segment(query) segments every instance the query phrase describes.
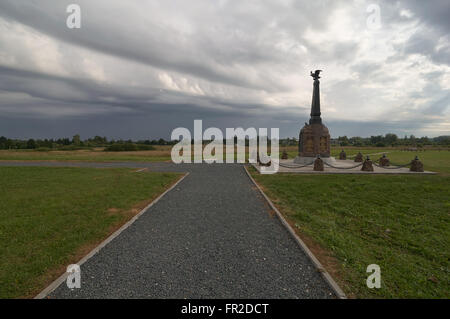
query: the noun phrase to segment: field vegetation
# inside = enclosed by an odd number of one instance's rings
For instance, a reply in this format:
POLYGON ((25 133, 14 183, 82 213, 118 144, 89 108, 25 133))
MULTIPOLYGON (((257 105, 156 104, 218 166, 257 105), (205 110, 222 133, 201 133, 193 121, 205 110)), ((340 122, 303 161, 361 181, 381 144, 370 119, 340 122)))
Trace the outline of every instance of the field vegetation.
POLYGON ((32 297, 65 271, 65 267, 76 262, 115 230, 131 218, 178 179, 182 176, 176 173, 136 172, 130 169, 61 168, 39 167, 0 167, 0 298, 32 297))
MULTIPOLYGON (((251 173, 267 194, 321 261, 349 296, 364 298, 449 298, 450 286, 450 154, 448 150, 427 150, 420 152, 404 151, 398 148, 381 148, 394 163, 407 163, 417 154, 424 164, 425 169, 435 171, 438 175, 336 175, 290 174, 260 175, 251 167, 251 173), (376 264, 381 267, 382 289, 368 289, 366 285, 366 267, 371 264, 376 264)), ((380 148, 367 148, 345 147, 347 154, 355 154, 360 151, 364 154, 380 153, 380 148)), ((337 155, 341 148, 333 148, 333 154, 337 155)), ((291 151, 290 155, 295 156, 296 151, 291 151)))

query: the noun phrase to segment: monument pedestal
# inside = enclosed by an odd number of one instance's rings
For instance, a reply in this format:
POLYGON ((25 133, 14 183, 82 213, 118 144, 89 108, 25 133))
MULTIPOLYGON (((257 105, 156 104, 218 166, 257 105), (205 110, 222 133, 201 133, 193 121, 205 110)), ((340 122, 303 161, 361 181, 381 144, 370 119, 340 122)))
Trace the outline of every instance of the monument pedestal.
POLYGON ((328 128, 324 125, 320 123, 316 123, 312 124, 306 124, 301 130, 299 136, 299 150, 298 157, 313 157, 315 158, 318 154, 322 158, 330 157, 330 136, 328 128))

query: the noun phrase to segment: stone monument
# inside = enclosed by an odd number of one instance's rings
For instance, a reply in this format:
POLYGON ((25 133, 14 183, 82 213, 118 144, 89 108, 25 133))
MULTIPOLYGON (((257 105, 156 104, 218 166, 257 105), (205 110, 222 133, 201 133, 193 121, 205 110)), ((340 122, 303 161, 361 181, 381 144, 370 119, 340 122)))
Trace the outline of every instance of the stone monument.
POLYGON ((423 164, 422 163, 418 158, 418 156, 416 156, 414 160, 411 161, 410 171, 420 172, 424 172, 423 164))
POLYGON ((359 153, 355 156, 354 161, 355 162, 363 162, 363 156, 361 152, 357 152, 359 153))
POLYGON ((300 131, 299 137, 298 156, 294 159, 294 163, 303 164, 308 164, 313 162, 318 155, 325 162, 330 164, 335 162, 335 158, 330 156, 330 136, 328 128, 322 123, 320 107, 320 89, 319 87, 320 83, 319 79, 321 70, 317 70, 310 73, 314 80, 312 103, 309 123, 305 123, 305 126, 300 131))
POLYGON ((384 155, 381 158, 380 156, 379 162, 381 166, 389 166, 390 164, 389 165, 389 160, 386 156, 386 154, 382 154, 384 155))
POLYGON ((315 160, 314 162, 314 166, 313 170, 316 171, 324 171, 324 166, 323 161, 320 157, 319 155, 315 160))
POLYGON ((369 157, 368 155, 366 159, 367 160, 364 160, 361 170, 364 171, 374 171, 373 164, 372 166, 372 162, 369 157))

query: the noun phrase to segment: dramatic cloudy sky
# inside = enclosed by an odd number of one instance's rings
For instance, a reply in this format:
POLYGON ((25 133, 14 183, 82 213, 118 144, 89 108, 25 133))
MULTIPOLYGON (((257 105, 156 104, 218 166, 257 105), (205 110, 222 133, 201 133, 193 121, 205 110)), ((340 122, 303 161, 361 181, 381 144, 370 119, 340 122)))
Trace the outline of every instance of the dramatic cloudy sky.
POLYGON ((322 69, 321 89, 323 118, 332 135, 367 136, 389 133, 436 136, 450 133, 450 2, 446 0, 379 1, 375 0, 336 1, 248 0, 166 0, 162 1, 116 0, 0 0, 0 135, 17 138, 70 136, 80 132, 83 138, 96 135, 118 138, 168 138, 175 127, 192 127, 193 119, 202 119, 205 127, 280 127, 281 136, 295 136, 309 116, 312 88, 311 70, 322 69), (72 3, 80 4, 82 17, 81 29, 68 29, 66 7, 72 3), (371 24, 372 3, 380 8, 380 27, 371 24))

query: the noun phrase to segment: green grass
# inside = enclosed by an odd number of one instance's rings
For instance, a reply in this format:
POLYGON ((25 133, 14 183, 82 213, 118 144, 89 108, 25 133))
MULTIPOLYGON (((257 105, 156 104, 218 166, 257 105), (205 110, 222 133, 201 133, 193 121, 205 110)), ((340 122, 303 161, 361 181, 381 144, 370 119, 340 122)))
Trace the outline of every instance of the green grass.
POLYGON ((402 164, 406 163, 410 161, 417 155, 424 165, 424 169, 426 170, 443 173, 450 174, 450 151, 428 151, 415 153, 413 152, 394 152, 387 154, 388 158, 395 164, 402 164))
MULTIPOLYGON (((399 148, 390 148, 368 147, 340 147, 333 146, 331 149, 331 155, 338 158, 340 152, 344 149, 348 157, 349 156, 355 156, 360 150, 364 154, 373 154, 382 152, 386 152, 399 151, 399 148)), ((280 154, 284 150, 286 150, 288 154, 289 158, 295 158, 298 154, 298 146, 290 146, 286 147, 280 146, 280 154)))
MULTIPOLYGON (((343 148, 348 156, 353 156, 360 152, 365 156, 371 154, 386 153, 387 156, 393 164, 398 164, 402 165, 410 162, 417 155, 424 165, 425 170, 444 173, 450 173, 450 153, 449 149, 438 150, 428 149, 424 151, 403 151, 399 148, 393 148, 363 147, 359 148, 355 147, 331 147, 331 155, 339 159, 339 154, 343 148)), ((297 149, 291 146, 287 150, 290 159, 297 157, 297 149)), ((382 156, 381 154, 379 155, 370 155, 371 159, 375 160, 382 156)), ((284 149, 280 147, 280 153, 284 149)))
POLYGON ((35 150, 2 150, 0 153, 0 161, 77 161, 100 162, 128 161, 139 162, 152 162, 171 161, 170 150, 141 151, 119 152, 106 152, 102 150, 87 150, 65 151, 44 151, 46 152, 35 150))
MULTIPOLYGON (((103 148, 67 151, 50 151, 28 150, 0 150, 0 161, 77 161, 100 162, 113 162, 117 161, 130 162, 156 162, 171 161, 171 150, 172 146, 162 146, 156 145, 155 150, 139 151, 113 152, 105 152, 103 148)), ((348 156, 356 155, 360 150, 364 155, 385 152, 394 164, 404 164, 411 161, 416 154, 423 161, 426 170, 439 171, 450 173, 450 151, 447 149, 441 151, 433 150, 427 150, 424 152, 411 152, 401 151, 401 148, 385 147, 387 148, 371 147, 332 147, 331 152, 332 156, 338 157, 341 150, 344 148, 348 156)), ((292 146, 286 147, 280 146, 280 154, 283 150, 287 150, 290 159, 297 157, 297 146, 292 146)), ((371 159, 377 159, 379 155, 373 155, 371 159)), ((194 158, 194 152, 192 152, 192 158, 194 158)), ((226 153, 224 149, 224 160, 226 153)))
POLYGON ((37 167, 0 167, 0 298, 30 297, 38 292, 65 270, 67 265, 78 261, 81 256, 115 229, 129 219, 153 199, 179 178, 181 174, 144 172, 135 173, 130 169, 59 168, 37 167))
MULTIPOLYGON (((286 174, 268 175, 259 175, 252 169, 252 173, 258 183, 263 186, 268 195, 292 223, 298 227, 299 233, 311 238, 323 248, 334 256, 340 264, 338 280, 346 292, 357 297, 366 298, 449 298, 450 286, 450 175, 450 163, 449 152, 428 151, 419 154, 427 169, 443 172, 435 176, 415 175, 293 175, 286 174), (370 264, 377 264, 381 267, 382 285, 381 289, 368 289, 365 283, 367 277, 366 268, 370 264)), ((393 161, 402 163, 410 159, 412 152, 397 152, 389 156, 393 161)))

